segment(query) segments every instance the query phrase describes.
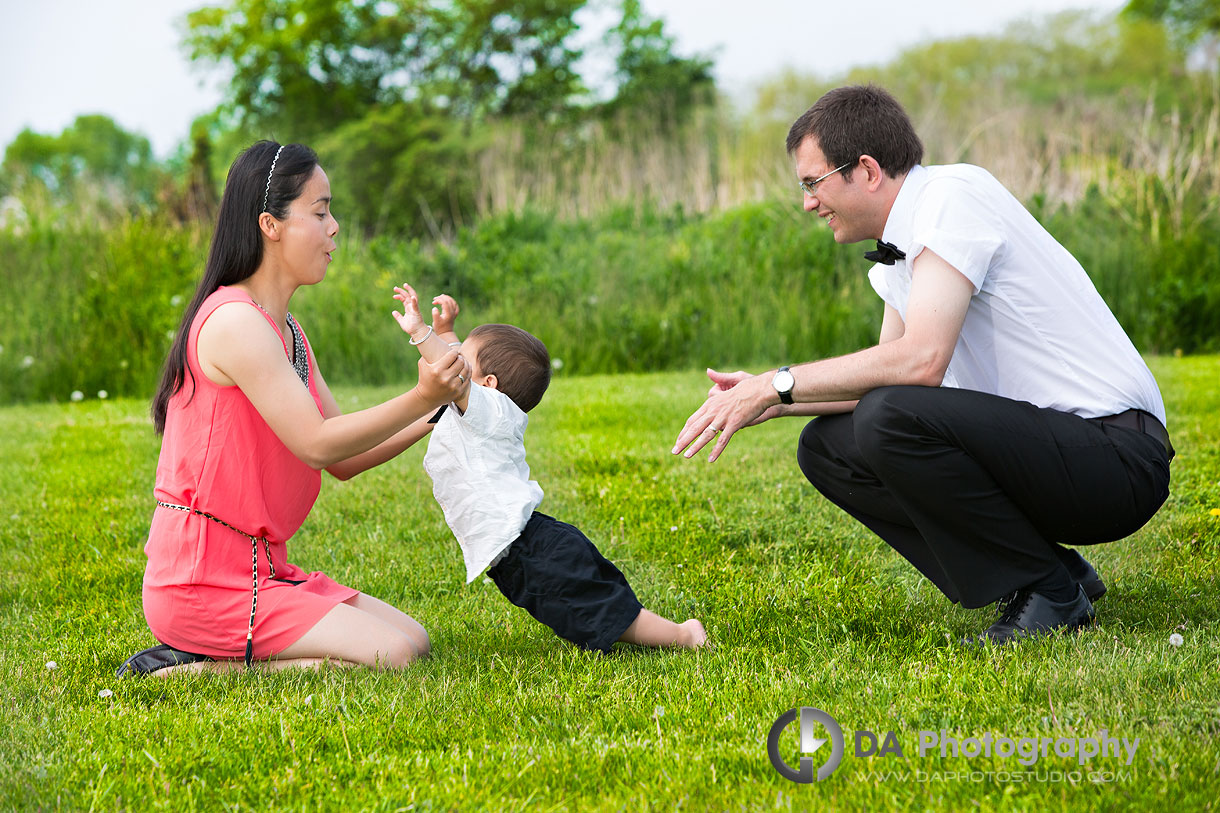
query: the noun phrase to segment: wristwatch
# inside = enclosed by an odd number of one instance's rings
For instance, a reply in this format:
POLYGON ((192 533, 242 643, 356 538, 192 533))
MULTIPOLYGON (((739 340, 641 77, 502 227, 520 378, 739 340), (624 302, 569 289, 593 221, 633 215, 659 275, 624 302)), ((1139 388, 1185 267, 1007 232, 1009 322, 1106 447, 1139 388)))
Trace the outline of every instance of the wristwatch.
POLYGON ((787 404, 793 404, 792 391, 795 383, 794 378, 788 366, 783 366, 778 369, 772 380, 772 385, 777 392, 782 403, 787 404))

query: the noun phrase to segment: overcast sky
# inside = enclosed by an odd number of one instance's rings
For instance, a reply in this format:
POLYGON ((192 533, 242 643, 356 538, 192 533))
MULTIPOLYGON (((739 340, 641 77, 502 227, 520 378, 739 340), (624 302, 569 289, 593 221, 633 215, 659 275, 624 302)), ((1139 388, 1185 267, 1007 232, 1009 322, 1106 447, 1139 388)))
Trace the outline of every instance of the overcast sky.
MULTIPOLYGON (((81 113, 104 113, 124 127, 149 137, 158 156, 165 157, 187 134, 192 118, 215 107, 220 98, 219 78, 190 65, 179 48, 181 20, 187 11, 207 4, 206 0, 0 0, 0 146, 6 146, 24 126, 45 133, 58 133, 81 113)), ((1070 9, 1088 8, 1112 13, 1124 5, 1123 0, 925 0, 918 2, 863 0, 838 4, 798 0, 642 0, 646 11, 665 20, 682 54, 713 53, 718 81, 725 90, 738 91, 788 66, 826 77, 859 64, 877 64, 912 44, 959 35, 998 32, 1008 22, 1070 9)))

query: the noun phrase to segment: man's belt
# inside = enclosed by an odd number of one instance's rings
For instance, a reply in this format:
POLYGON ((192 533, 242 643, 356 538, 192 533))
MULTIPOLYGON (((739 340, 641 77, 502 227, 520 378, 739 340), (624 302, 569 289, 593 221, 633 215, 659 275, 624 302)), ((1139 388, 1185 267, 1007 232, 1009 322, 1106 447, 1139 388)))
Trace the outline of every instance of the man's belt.
POLYGON ((1090 419, 1098 422, 1143 432, 1155 438, 1166 450, 1170 459, 1175 456, 1175 452, 1170 441, 1167 430, 1155 416, 1142 410, 1136 409, 1132 409, 1114 415, 1090 419))

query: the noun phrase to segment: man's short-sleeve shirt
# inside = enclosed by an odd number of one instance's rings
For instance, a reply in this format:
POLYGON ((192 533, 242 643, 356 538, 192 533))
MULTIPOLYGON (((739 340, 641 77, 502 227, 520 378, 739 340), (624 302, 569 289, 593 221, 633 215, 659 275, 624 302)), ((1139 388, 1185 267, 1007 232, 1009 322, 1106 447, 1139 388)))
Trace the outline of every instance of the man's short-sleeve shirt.
POLYGON ((943 384, 990 393, 1088 417, 1100 417, 1139 407, 1165 422, 1165 410, 1155 379, 1081 266, 989 172, 968 164, 912 168, 906 177, 888 217, 883 238, 907 254, 892 266, 874 265, 868 278, 880 297, 906 320, 914 262, 927 247, 964 275, 975 289, 943 384))

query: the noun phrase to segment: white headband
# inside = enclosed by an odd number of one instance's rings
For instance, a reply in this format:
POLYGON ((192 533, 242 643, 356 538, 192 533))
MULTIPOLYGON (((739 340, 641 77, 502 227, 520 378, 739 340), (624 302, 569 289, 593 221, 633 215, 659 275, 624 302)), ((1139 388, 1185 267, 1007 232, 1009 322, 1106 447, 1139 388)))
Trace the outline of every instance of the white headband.
POLYGON ((269 173, 265 189, 263 212, 267 212, 267 207, 270 184, 275 167, 279 157, 285 145, 281 145, 274 156, 269 173))

